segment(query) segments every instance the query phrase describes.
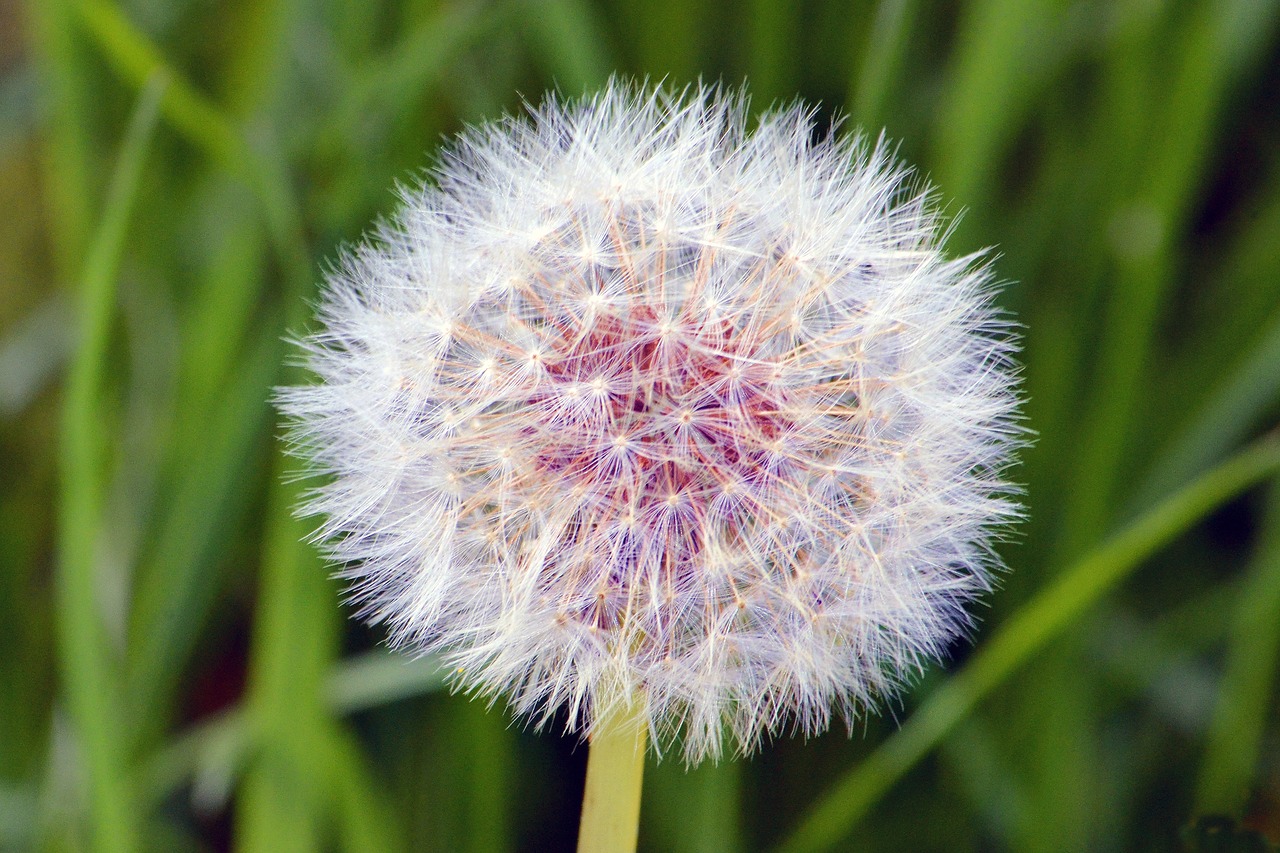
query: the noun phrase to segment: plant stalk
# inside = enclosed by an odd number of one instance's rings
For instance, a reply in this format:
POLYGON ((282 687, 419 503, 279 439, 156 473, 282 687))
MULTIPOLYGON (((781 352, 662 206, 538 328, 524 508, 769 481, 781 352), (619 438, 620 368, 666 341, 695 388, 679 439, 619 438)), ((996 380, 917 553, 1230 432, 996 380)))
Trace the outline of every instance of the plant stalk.
POLYGON ((618 721, 616 725, 606 727, 591 740, 582 809, 577 853, 633 853, 636 849, 646 744, 646 730, 644 726, 618 721))

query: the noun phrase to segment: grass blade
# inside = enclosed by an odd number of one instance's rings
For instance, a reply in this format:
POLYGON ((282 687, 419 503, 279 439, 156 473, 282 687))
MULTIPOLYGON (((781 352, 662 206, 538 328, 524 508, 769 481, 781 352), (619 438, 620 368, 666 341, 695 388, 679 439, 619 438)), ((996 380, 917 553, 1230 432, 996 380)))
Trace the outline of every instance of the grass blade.
POLYGON ((327 821, 324 786, 333 781, 315 777, 309 754, 316 749, 331 722, 323 703, 323 679, 336 653, 338 620, 337 596, 316 553, 306 541, 309 531, 306 524, 291 513, 298 502, 300 483, 284 481, 283 456, 278 456, 271 496, 251 662, 249 708, 255 760, 247 776, 237 812, 237 848, 249 851, 315 850, 327 821))
POLYGON ((885 122, 885 104, 894 83, 900 76, 900 64, 905 53, 916 9, 913 0, 880 0, 868 37, 863 60, 849 88, 851 94, 849 106, 853 119, 873 135, 885 122))
POLYGON ((136 589, 129 660, 130 698, 136 717, 163 700, 171 691, 193 647, 218 588, 219 576, 215 570, 220 538, 237 512, 247 511, 247 501, 237 499, 270 422, 270 409, 266 400, 279 369, 282 347, 274 322, 264 327, 219 406, 206 421, 205 442, 184 470, 158 527, 156 544, 136 589))
POLYGON ((55 579, 60 656, 67 702, 86 760, 95 849, 111 853, 136 849, 139 843, 139 817, 134 807, 123 731, 127 731, 118 667, 105 631, 99 607, 96 546, 102 516, 103 468, 98 413, 117 275, 129 220, 166 83, 158 77, 146 87, 131 120, 110 185, 104 212, 86 259, 80 294, 80 343, 71 365, 64 399, 60 453, 61 489, 58 538, 59 568, 55 579))
POLYGON ((1257 421, 1280 397, 1280 316, 1277 316, 1260 341, 1239 363, 1228 378, 1207 399, 1197 417, 1183 429, 1167 451, 1162 454, 1153 470, 1131 503, 1133 507, 1151 506, 1160 495, 1203 470, 1247 434, 1257 421))
POLYGON ((602 84, 614 66, 609 57, 617 53, 608 49, 604 29, 591 5, 580 0, 518 0, 518 9, 528 26, 533 48, 540 54, 541 61, 568 94, 577 95, 587 87, 602 84))
POLYGON ((54 232, 55 266, 59 281, 71 281, 80 272, 94 203, 99 189, 92 178, 96 162, 86 106, 92 96, 90 74, 76 32, 73 0, 48 0, 24 5, 31 25, 29 34, 48 112, 49 132, 45 153, 45 190, 52 212, 47 221, 54 232))
POLYGON ((1225 669, 1210 730, 1196 798, 1200 814, 1242 814, 1258 758, 1268 717, 1272 712, 1271 700, 1280 658, 1280 480, 1272 485, 1265 531, 1250 572, 1241 587, 1234 617, 1230 620, 1231 634, 1225 669))
POLYGON ((171 82, 162 104, 163 114, 172 126, 228 171, 243 178, 262 202, 268 226, 292 287, 300 290, 311 277, 311 268, 298 209, 281 169, 274 161, 261 155, 248 145, 239 128, 215 105, 199 92, 167 63, 158 49, 109 0, 80 0, 81 16, 89 32, 125 79, 139 86, 154 73, 164 73, 171 82))

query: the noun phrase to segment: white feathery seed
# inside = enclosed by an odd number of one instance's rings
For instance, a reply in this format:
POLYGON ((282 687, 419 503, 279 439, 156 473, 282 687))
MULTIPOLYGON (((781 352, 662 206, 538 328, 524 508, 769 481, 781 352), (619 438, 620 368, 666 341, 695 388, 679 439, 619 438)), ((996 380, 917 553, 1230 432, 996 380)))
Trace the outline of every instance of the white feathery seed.
POLYGON ((448 147, 426 185, 404 191, 401 210, 330 273, 320 312, 321 330, 303 343, 317 383, 280 392, 297 451, 330 477, 305 505, 367 620, 385 625, 394 644, 417 653, 442 652, 465 689, 509 700, 517 712, 543 723, 562 711, 570 728, 587 733, 634 702, 659 748, 679 742, 689 763, 720 755, 726 744, 744 753, 784 727, 816 734, 838 709, 850 722, 939 654, 970 623, 964 608, 999 568, 991 541, 1019 512, 1003 474, 1020 442, 1012 336, 992 304, 992 275, 981 260, 941 255, 942 226, 929 198, 883 147, 855 138, 815 138, 812 111, 795 105, 749 123, 746 94, 713 88, 669 89, 616 83, 577 103, 552 99, 528 115, 470 129, 448 147))

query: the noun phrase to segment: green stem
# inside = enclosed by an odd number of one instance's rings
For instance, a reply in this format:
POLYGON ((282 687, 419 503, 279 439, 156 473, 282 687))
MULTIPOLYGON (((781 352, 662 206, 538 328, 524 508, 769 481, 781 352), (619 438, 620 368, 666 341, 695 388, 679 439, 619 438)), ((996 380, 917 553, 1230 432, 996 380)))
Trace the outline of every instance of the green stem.
POLYGON ((643 774, 646 751, 646 731, 643 725, 623 723, 606 729, 591 740, 578 843, 578 853, 633 853, 636 849, 643 774))

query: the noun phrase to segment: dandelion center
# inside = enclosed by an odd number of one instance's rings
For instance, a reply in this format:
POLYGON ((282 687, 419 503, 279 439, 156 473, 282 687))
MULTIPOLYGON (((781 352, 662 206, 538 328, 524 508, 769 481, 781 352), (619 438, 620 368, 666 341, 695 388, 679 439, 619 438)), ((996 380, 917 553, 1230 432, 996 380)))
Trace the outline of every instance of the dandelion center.
MULTIPOLYGON (((592 493, 646 513, 672 489, 696 502, 720 490, 724 483, 758 474, 762 451, 771 440, 792 426, 784 417, 761 376, 750 376, 741 365, 725 321, 676 337, 655 324, 650 312, 640 308, 628 316, 597 317, 587 329, 577 330, 560 342, 541 388, 520 409, 537 420, 525 429, 536 442, 537 470, 586 486, 592 493), (595 391, 589 398, 577 390, 585 385, 595 391)), ((688 546, 671 541, 670 545, 682 550, 688 546)))
MULTIPOLYGON (((453 397, 462 406, 472 394, 467 363, 477 359, 510 393, 500 399, 486 397, 475 429, 452 440, 444 452, 451 460, 480 460, 497 436, 507 436, 502 463, 516 446, 522 461, 498 471, 496 465, 464 464, 473 497, 459 524, 485 531, 505 522, 497 508, 525 510, 562 492, 579 501, 563 524, 539 531, 505 528, 530 540, 516 559, 517 572, 537 574, 539 595, 558 627, 577 622, 592 632, 614 631, 666 660, 689 639, 652 623, 651 597, 671 602, 677 591, 704 588, 699 605, 714 612, 746 600, 768 575, 781 571, 795 576, 798 554, 773 555, 758 533, 776 524, 791 494, 804 492, 804 480, 787 481, 810 463, 847 451, 857 435, 846 428, 835 442, 823 423, 829 401, 850 381, 850 364, 829 363, 777 345, 790 311, 771 318, 750 301, 784 299, 792 281, 767 257, 738 264, 740 298, 734 312, 710 317, 700 311, 718 250, 695 240, 662 237, 635 227, 636 218, 617 213, 603 225, 612 237, 585 267, 564 269, 552 259, 582 256, 555 242, 582 231, 582 213, 541 243, 533 256, 544 259, 504 303, 477 300, 460 324, 456 358, 441 361, 426 408, 453 397), (752 548, 736 582, 708 591, 703 555, 708 551, 752 548), (536 373, 500 356, 509 339, 534 337, 527 359, 542 365, 536 373), (778 357, 807 360, 812 388, 783 383, 778 357), (612 297, 606 306, 599 296, 604 281, 612 297)), ((853 502, 865 491, 852 477, 845 485, 853 502)))

